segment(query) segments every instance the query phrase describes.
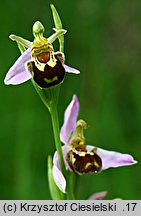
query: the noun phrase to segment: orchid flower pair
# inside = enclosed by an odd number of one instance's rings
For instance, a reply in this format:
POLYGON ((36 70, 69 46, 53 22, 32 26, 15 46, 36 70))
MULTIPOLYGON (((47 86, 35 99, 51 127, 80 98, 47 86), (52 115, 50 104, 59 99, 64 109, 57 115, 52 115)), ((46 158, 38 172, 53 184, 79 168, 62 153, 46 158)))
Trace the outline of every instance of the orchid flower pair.
POLYGON ((3 82, 7 85, 11 84, 15 85, 20 84, 32 78, 40 88, 48 88, 56 85, 60 83, 64 80, 65 72, 77 74, 81 73, 77 70, 64 64, 65 60, 65 58, 63 52, 54 52, 54 50, 52 44, 54 41, 62 35, 66 33, 66 30, 62 29, 59 30, 55 29, 56 32, 47 39, 43 36, 44 30, 44 28, 42 24, 38 21, 33 25, 33 34, 35 38, 33 42, 33 43, 29 41, 15 35, 10 35, 11 39, 16 41, 19 45, 24 47, 27 48, 18 59, 10 69, 7 74, 3 82))
MULTIPOLYGON (((68 106, 65 112, 64 117, 64 122, 60 132, 60 138, 63 144, 64 144, 62 148, 66 169, 68 169, 72 172, 79 174, 95 173, 100 172, 109 168, 116 167, 132 165, 137 163, 131 155, 107 150, 97 147, 91 145, 87 145, 83 134, 83 130, 88 125, 82 120, 77 121, 79 110, 79 103, 78 99, 76 95, 74 95, 71 102, 68 106)), ((66 192, 66 181, 62 172, 60 166, 58 159, 58 155, 56 151, 53 160, 53 174, 54 180, 59 189, 64 193, 66 192)))
MULTIPOLYGON (((82 120, 77 121, 80 105, 77 96, 74 95, 64 114, 64 122, 60 132, 60 138, 59 135, 59 124, 56 109, 57 103, 51 103, 53 108, 49 110, 52 117, 52 121, 54 130, 55 142, 57 150, 54 155, 53 160, 52 176, 58 188, 64 193, 66 193, 66 180, 63 172, 62 171, 62 166, 64 169, 64 163, 66 169, 79 175, 91 173, 97 173, 112 167, 128 166, 137 163, 131 155, 102 149, 91 145, 87 145, 84 135, 83 130, 87 128, 86 122, 82 120), (65 145, 61 146, 61 141, 65 145)), ((12 40, 16 41, 22 53, 21 55, 8 72, 5 78, 4 83, 7 85, 11 84, 15 85, 23 83, 30 79, 37 84, 41 92, 47 88, 46 97, 44 98, 40 95, 45 105, 47 101, 48 88, 58 90, 53 87, 63 82, 66 72, 77 74, 81 73, 76 69, 65 65, 65 59, 64 54, 61 50, 57 52, 54 51, 52 43, 57 39, 59 39, 59 43, 64 43, 60 38, 67 32, 59 26, 62 26, 59 16, 53 5, 51 5, 56 28, 54 30, 56 32, 47 39, 43 36, 44 28, 42 24, 38 21, 33 25, 34 42, 31 42, 15 35, 9 36, 12 40)), ((90 199, 102 199, 106 196, 106 192, 102 192, 93 195, 90 199)))

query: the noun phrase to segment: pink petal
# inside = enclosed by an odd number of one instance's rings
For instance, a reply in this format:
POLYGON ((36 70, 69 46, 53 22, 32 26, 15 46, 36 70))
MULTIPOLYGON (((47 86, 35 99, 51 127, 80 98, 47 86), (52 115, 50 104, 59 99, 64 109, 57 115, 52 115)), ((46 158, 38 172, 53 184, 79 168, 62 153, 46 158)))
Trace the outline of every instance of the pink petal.
POLYGON ((106 191, 102 191, 104 192, 99 192, 92 195, 87 199, 89 200, 103 200, 106 196, 108 192, 106 191))
POLYGON ((64 64, 65 71, 69 73, 80 74, 80 71, 76 69, 71 67, 64 64))
POLYGON ((5 80, 4 78, 4 83, 7 85, 11 84, 14 85, 20 84, 30 79, 31 79, 31 75, 30 72, 27 71, 25 67, 25 63, 31 59, 30 49, 27 49, 17 60, 12 67, 11 67, 6 75, 5 80))
POLYGON ((58 154, 56 151, 53 158, 53 177, 56 184, 60 190, 64 193, 65 193, 66 189, 66 181, 61 170, 58 158, 58 154))
POLYGON ((93 148, 97 148, 97 154, 101 157, 102 161, 102 170, 104 170, 112 167, 114 168, 122 166, 127 166, 132 165, 137 163, 137 161, 135 161, 131 155, 127 154, 119 153, 120 152, 110 151, 106 150, 92 146, 87 146, 87 150, 89 150, 89 151, 93 149, 93 148))
POLYGON ((69 144, 68 143, 69 140, 71 135, 74 134, 76 128, 76 124, 77 118, 79 111, 79 103, 78 99, 76 95, 74 95, 71 102, 68 106, 65 112, 64 117, 64 121, 63 125, 61 129, 60 136, 61 141, 65 144, 69 144))

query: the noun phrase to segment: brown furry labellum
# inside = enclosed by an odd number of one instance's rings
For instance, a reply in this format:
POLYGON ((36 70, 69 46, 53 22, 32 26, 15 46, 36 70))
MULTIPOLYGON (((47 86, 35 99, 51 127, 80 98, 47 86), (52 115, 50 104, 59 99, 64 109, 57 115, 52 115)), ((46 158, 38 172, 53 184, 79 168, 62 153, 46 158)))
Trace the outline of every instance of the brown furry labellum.
POLYGON ((49 56, 52 55, 48 52, 42 52, 44 53, 40 53, 37 57, 37 59, 40 65, 44 64, 44 68, 43 70, 39 70, 39 69, 36 65, 35 61, 31 61, 27 63, 28 70, 29 70, 32 75, 33 79, 38 85, 38 86, 42 88, 46 88, 54 86, 60 83, 64 80, 65 72, 65 70, 62 64, 57 55, 58 54, 54 54, 54 57, 56 61, 54 66, 53 67, 48 64, 49 61, 51 57, 49 56))
POLYGON ((73 172, 79 174, 96 173, 100 171, 102 166, 102 161, 100 157, 95 153, 96 151, 95 147, 93 150, 92 150, 88 152, 86 149, 80 150, 79 151, 74 148, 72 148, 68 153, 66 158, 69 165, 73 172))

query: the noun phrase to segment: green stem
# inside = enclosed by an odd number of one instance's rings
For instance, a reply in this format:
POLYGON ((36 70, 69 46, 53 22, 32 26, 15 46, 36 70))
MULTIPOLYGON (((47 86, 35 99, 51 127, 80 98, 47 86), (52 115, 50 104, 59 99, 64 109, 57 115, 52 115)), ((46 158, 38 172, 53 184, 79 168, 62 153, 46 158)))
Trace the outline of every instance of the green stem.
POLYGON ((67 199, 70 200, 74 200, 75 199, 74 192, 75 178, 75 174, 73 172, 69 172, 67 176, 67 199))
POLYGON ((46 89, 40 89, 34 81, 33 80, 33 84, 35 88, 42 100, 45 105, 48 109, 50 113, 53 127, 54 137, 55 141, 56 149, 58 153, 59 160, 61 168, 63 173, 65 173, 65 167, 63 157, 60 138, 59 119, 58 121, 57 105, 58 99, 60 87, 59 85, 56 87, 45 90, 46 89))
POLYGON ((52 121, 54 136, 56 148, 58 153, 59 160, 62 172, 63 172, 64 175, 65 173, 65 167, 63 157, 61 144, 60 137, 59 123, 58 119, 57 106, 58 105, 54 104, 53 105, 50 110, 51 117, 52 121))

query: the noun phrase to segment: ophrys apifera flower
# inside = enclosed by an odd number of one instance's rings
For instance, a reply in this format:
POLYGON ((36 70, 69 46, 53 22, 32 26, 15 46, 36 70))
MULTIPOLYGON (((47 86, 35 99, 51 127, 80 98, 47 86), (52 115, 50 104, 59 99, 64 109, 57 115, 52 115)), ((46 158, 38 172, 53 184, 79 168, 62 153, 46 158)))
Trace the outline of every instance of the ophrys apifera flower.
POLYGON ((65 60, 64 53, 60 52, 55 52, 52 43, 58 38, 62 35, 66 33, 66 30, 62 29, 59 30, 55 29, 55 33, 46 39, 43 35, 44 31, 44 28, 42 24, 38 21, 33 25, 33 32, 34 38, 35 38, 33 42, 31 42, 15 35, 11 35, 10 37, 11 39, 17 41, 19 45, 20 44, 26 48, 27 48, 14 64, 9 70, 5 78, 4 83, 8 85, 11 84, 15 85, 20 84, 32 78, 37 84, 38 86, 42 88, 46 88, 54 86, 60 83, 64 80, 65 74, 65 72, 69 72, 72 73, 77 74, 81 73, 77 70, 64 64, 65 60))
MULTIPOLYGON (((66 169, 69 169, 70 171, 80 175, 84 174, 93 173, 97 173, 112 167, 114 168, 122 166, 128 166, 137 163, 131 155, 107 150, 91 145, 87 145, 86 140, 83 133, 83 129, 87 128, 86 122, 82 120, 77 121, 79 110, 79 102, 76 96, 74 94, 72 101, 68 106, 65 112, 64 117, 64 122, 60 134, 61 140, 64 145, 62 148, 66 169)), ((56 184, 62 192, 65 192, 66 186, 66 181, 64 177, 60 168, 60 165, 58 161, 58 156, 57 151, 54 156, 53 163, 54 163, 53 168, 53 174, 56 184)))

